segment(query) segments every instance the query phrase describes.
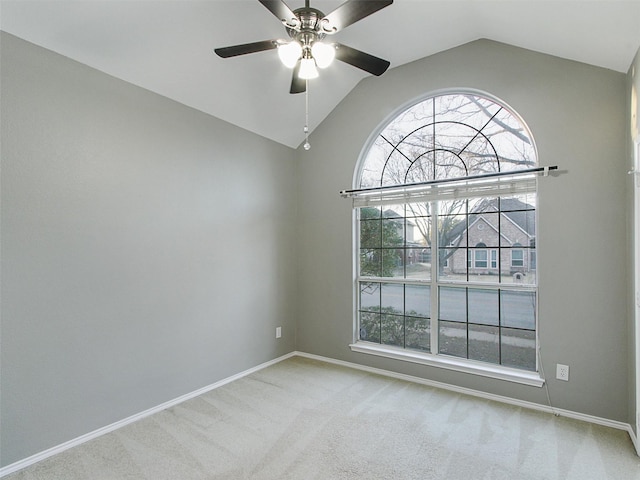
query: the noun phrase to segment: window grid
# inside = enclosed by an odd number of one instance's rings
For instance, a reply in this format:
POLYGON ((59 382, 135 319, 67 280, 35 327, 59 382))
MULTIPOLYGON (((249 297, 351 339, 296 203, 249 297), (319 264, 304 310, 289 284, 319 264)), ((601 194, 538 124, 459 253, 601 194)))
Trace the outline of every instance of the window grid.
MULTIPOLYGON (((406 215, 410 208, 404 207, 402 212, 385 213, 383 209, 369 209, 365 215, 360 215, 360 225, 366 225, 359 230, 380 232, 376 242, 368 242, 368 252, 379 250, 377 256, 384 257, 387 251, 395 251, 396 258, 388 265, 393 271, 378 271, 379 275, 360 274, 359 281, 361 292, 364 285, 377 285, 379 307, 375 312, 363 307, 361 300, 359 310, 359 340, 410 349, 505 365, 503 349, 507 341, 516 342, 503 334, 505 330, 529 332, 535 337, 535 305, 532 306, 532 322, 528 327, 508 326, 503 323, 503 292, 532 292, 535 300, 535 284, 506 283, 501 271, 497 276, 497 281, 489 282, 471 276, 470 272, 477 267, 476 252, 481 251, 487 254, 485 260, 489 261, 488 247, 484 242, 471 243, 468 235, 458 247, 474 253, 463 278, 449 278, 440 276, 437 263, 441 256, 432 257, 432 269, 435 273, 422 278, 412 278, 408 276, 409 258, 406 252, 414 248, 407 239, 408 225, 410 217, 400 220, 402 215, 406 215), (492 322, 473 321, 469 319, 470 292, 494 292, 498 299, 492 322), (464 309, 464 320, 452 323, 452 319, 443 317, 440 310, 442 289, 457 289, 465 292, 464 309), (431 300, 430 314, 417 315, 406 310, 406 290, 408 286, 418 286, 424 288, 424 297, 431 297, 431 292, 437 292, 435 300, 431 300), (455 329, 464 330, 464 336, 455 350, 448 349, 445 332, 455 329), (387 229, 395 228, 398 236, 394 238, 392 248, 384 238, 384 228, 371 227, 373 221, 382 223, 393 217, 393 222, 388 222, 387 229), (382 299, 385 286, 396 286, 400 297, 395 309, 382 299), (480 341, 476 339, 492 335, 487 331, 494 331, 495 354, 491 353, 491 341, 480 341), (407 341, 409 337, 422 336, 422 342, 407 341), (479 353, 482 344, 486 354, 479 353), (423 324, 416 327, 421 319, 423 324)), ((533 348, 527 355, 522 354, 524 360, 520 362, 508 361, 506 366, 535 371, 536 361, 533 348)), ((431 248, 442 250, 438 243, 439 219, 445 215, 435 215, 431 217, 431 248)), ((460 222, 468 232, 471 217, 477 214, 466 206, 460 222)), ((496 261, 503 257, 502 250, 513 250, 513 246, 494 247, 496 261)), ((436 211, 438 204, 431 206, 431 211, 436 211)), ((490 271, 487 264, 484 270, 490 271)), ((498 215, 504 214, 498 209, 498 215)), ((523 245, 516 245, 519 250, 523 245)), ((390 231, 387 238, 392 236, 390 231)))
MULTIPOLYGON (((417 348, 433 355, 449 355, 527 370, 537 370, 537 292, 535 236, 536 193, 510 197, 488 197, 474 202, 449 200, 449 208, 442 208, 441 202, 408 203, 387 208, 362 207, 358 209, 359 262, 357 283, 359 290, 357 301, 359 341, 369 341, 402 348, 417 348), (464 292, 461 308, 465 314, 453 322, 441 314, 442 291, 464 292), (415 317, 407 307, 407 290, 419 287, 430 303, 429 313, 415 317), (377 285, 379 292, 378 312, 371 312, 363 302, 362 287, 377 285), (391 304, 382 299, 386 287, 401 297, 391 304), (445 335, 447 327, 457 331, 454 350, 445 335), (413 326, 419 323, 424 344, 415 343, 413 326), (367 232, 379 232, 380 242, 367 243, 367 232), (383 330, 391 331, 398 325, 402 333, 384 337, 383 330), (413 238, 414 229, 422 236, 422 244, 413 238), (491 305, 487 307, 480 300, 484 295, 491 305)), ((523 169, 536 164, 532 141, 520 120, 496 102, 475 94, 464 93, 433 97, 424 101, 425 124, 416 124, 422 104, 410 108, 390 123, 374 143, 360 172, 359 187, 409 184, 413 182, 523 169), (409 128, 400 134, 405 120, 409 128), (504 132, 509 136, 505 143, 504 132)))

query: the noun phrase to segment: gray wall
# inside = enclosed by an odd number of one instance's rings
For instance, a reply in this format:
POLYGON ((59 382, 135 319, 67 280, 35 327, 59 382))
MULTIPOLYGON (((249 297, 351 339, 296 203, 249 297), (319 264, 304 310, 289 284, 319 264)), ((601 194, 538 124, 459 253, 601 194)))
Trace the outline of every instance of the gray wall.
MULTIPOLYGON (((629 421, 634 429, 637 430, 636 418, 637 406, 637 382, 636 359, 639 352, 636 351, 636 341, 637 332, 635 322, 635 292, 639 287, 635 286, 635 268, 630 268, 628 274, 628 289, 629 299, 628 303, 629 313, 629 328, 628 333, 629 363, 629 421)), ((629 117, 628 170, 634 169, 635 151, 635 143, 640 141, 640 105, 638 98, 640 91, 640 49, 636 54, 628 74, 628 85, 627 96, 629 117)), ((634 201, 634 177, 630 175, 627 181, 628 189, 628 196, 627 200, 628 210, 627 218, 629 246, 629 263, 635 262, 635 267, 640 273, 640 252, 635 251, 634 234, 634 224, 640 216, 635 210, 634 201)))
POLYGON ((540 332, 542 352, 552 402, 557 407, 627 422, 633 418, 633 359, 628 291, 630 242, 624 205, 628 202, 628 105, 630 86, 629 76, 488 41, 477 41, 387 72, 383 77, 363 80, 311 136, 312 150, 296 152, 5 34, 1 34, 2 233, 1 426, 0 465, 6 465, 296 349, 545 404, 547 394, 541 389, 350 352, 353 330, 351 206, 337 192, 352 185, 355 164, 370 134, 400 106, 429 92, 452 87, 477 88, 501 98, 525 118, 536 140, 542 165, 558 164, 565 173, 541 182, 539 212, 540 332), (571 382, 563 383, 552 379, 556 362, 571 366, 571 382), (276 325, 283 326, 283 340, 273 339, 276 325))
POLYGON ((489 41, 481 40, 393 69, 378 78, 368 78, 361 82, 312 135, 310 152, 300 152, 300 174, 299 243, 311 254, 301 256, 299 267, 298 346, 299 350, 539 403, 547 403, 543 389, 351 352, 348 346, 353 337, 352 212, 350 202, 341 198, 337 192, 352 185, 355 164, 370 134, 400 106, 430 92, 452 87, 469 87, 500 97, 525 119, 536 141, 541 165, 558 165, 563 172, 559 177, 541 180, 539 191, 539 331, 542 356, 553 406, 624 422, 629 421, 628 398, 628 238, 626 233, 627 131, 626 97, 627 79, 626 75, 489 41), (570 382, 555 381, 555 363, 570 365, 570 382))
POLYGON ((294 350, 295 338, 293 310, 294 277, 295 155, 294 151, 3 33, 1 38, 2 198, 1 461, 4 466, 294 350), (275 326, 283 326, 283 339, 275 341, 275 326))

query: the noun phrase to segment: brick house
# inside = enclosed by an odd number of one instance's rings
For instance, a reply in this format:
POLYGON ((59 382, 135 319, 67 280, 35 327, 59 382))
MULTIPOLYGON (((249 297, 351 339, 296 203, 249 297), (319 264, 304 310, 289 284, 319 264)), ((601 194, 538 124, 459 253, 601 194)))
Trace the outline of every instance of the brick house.
POLYGON ((451 232, 451 252, 444 262, 443 272, 450 274, 467 274, 467 268, 470 275, 507 275, 513 277, 514 282, 520 281, 523 277, 536 270, 535 232, 535 207, 514 198, 502 198, 499 205, 496 199, 484 201, 475 207, 468 217, 468 222, 461 222, 451 232))

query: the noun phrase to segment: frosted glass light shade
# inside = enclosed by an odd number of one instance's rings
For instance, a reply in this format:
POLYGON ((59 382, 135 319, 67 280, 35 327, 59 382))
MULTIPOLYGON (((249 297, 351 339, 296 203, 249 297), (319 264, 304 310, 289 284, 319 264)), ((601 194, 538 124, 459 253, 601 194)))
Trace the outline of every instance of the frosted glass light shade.
POLYGON ((319 75, 313 58, 304 58, 301 60, 301 64, 298 75, 302 79, 310 79, 317 78, 319 75))
POLYGON ((302 47, 297 41, 293 41, 288 43, 284 44, 278 46, 278 54, 281 61, 287 68, 293 68, 296 64, 302 53, 302 47))
POLYGON ((326 68, 331 64, 335 57, 335 48, 331 45, 325 43, 319 42, 315 42, 312 47, 312 54, 316 61, 317 66, 320 68, 326 68))

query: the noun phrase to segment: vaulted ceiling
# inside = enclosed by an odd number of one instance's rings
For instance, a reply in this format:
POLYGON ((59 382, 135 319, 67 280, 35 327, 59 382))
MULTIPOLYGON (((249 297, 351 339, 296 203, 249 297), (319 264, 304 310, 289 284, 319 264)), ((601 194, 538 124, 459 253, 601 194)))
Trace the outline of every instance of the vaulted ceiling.
MULTIPOLYGON (((305 94, 289 95, 291 71, 282 66, 275 50, 226 59, 215 56, 213 48, 276 38, 288 38, 282 25, 258 0, 0 0, 0 29, 121 79, 222 119, 280 143, 296 148, 304 139, 305 94)), ((392 68, 480 38, 487 38, 521 47, 626 73, 640 45, 640 0, 396 0, 393 4, 336 34, 335 41, 389 60, 392 68)), ((310 125, 312 131, 367 73, 337 61, 309 83, 310 125)), ((328 13, 340 5, 342 0, 311 0, 311 6, 328 13)), ((285 0, 291 10, 303 6, 304 0, 285 0)))

